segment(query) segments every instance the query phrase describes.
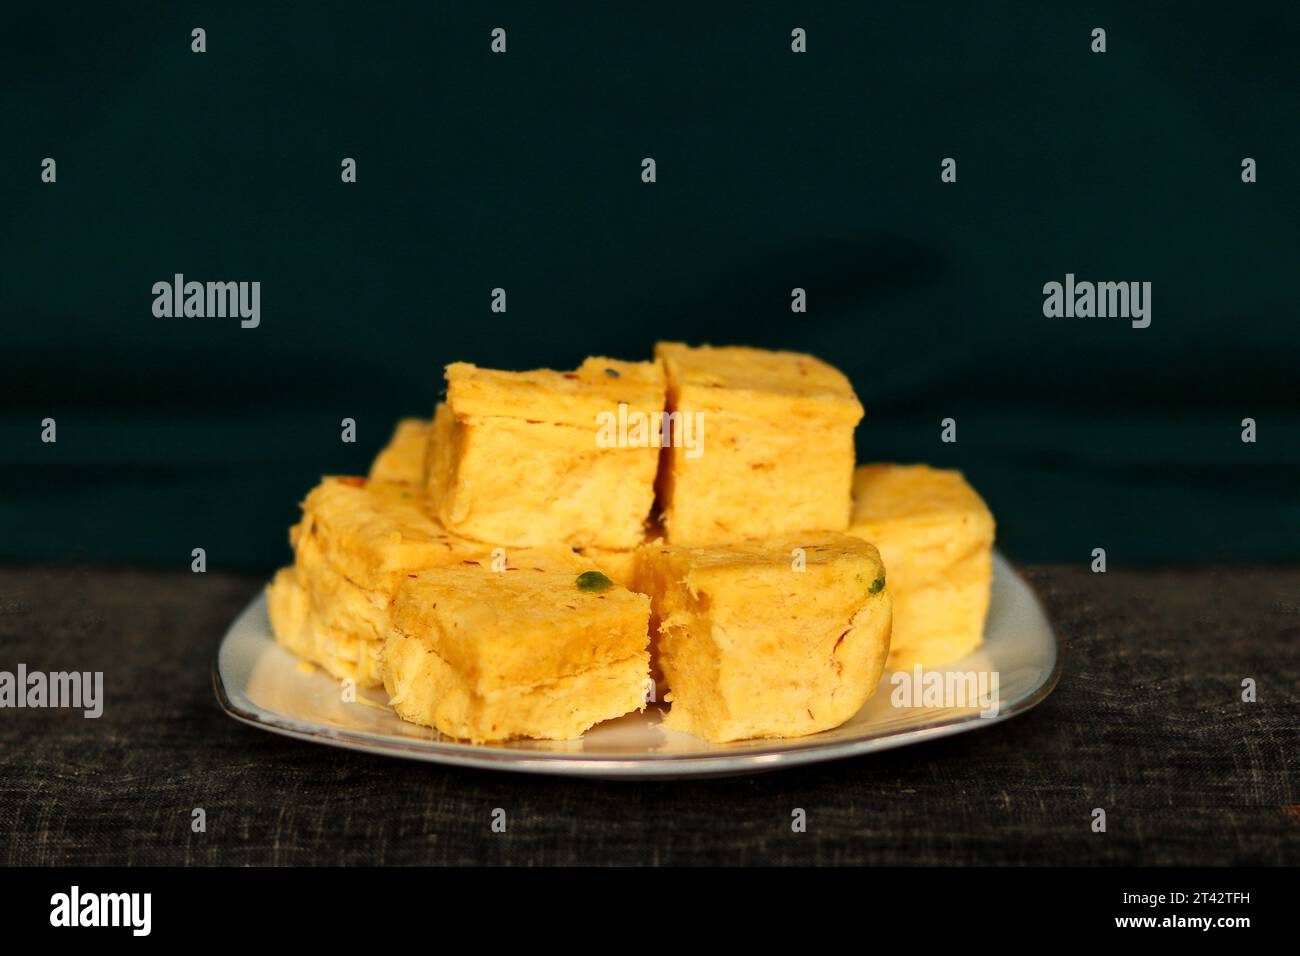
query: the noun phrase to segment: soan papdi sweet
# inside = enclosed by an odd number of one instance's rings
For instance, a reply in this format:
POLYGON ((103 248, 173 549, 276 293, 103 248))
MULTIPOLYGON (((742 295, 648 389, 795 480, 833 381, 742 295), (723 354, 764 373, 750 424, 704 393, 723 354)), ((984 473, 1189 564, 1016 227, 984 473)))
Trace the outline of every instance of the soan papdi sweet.
POLYGON ((649 421, 663 410, 664 374, 658 362, 636 363, 589 357, 575 373, 544 370, 521 372, 493 371, 458 362, 447 367, 447 399, 435 417, 429 462, 428 493, 438 518, 450 531, 484 541, 515 547, 555 544, 628 550, 640 544, 652 504, 659 448, 608 425, 631 416, 649 421))
POLYGON ((389 442, 381 451, 372 464, 369 474, 370 481, 393 482, 422 486, 425 479, 425 461, 432 424, 427 420, 411 418, 400 420, 389 442))
POLYGON ((836 369, 809 355, 736 347, 690 347, 676 343, 658 343, 655 354, 663 361, 668 381, 667 407, 686 435, 694 434, 695 442, 676 441, 665 454, 659 478, 659 493, 667 539, 674 544, 705 545, 805 530, 845 530, 849 521, 851 483, 855 457, 853 433, 864 412, 847 379, 836 369))
POLYGON ((798 737, 832 728, 851 718, 876 689, 889 648, 891 604, 883 566, 875 548, 856 538, 833 531, 699 548, 650 543, 639 549, 637 587, 651 595, 657 657, 668 691, 667 726, 715 741, 760 737, 798 737))
POLYGON ((924 465, 872 464, 857 469, 854 487, 854 511, 849 532, 877 546, 884 561, 894 599, 894 622, 889 667, 909 670, 915 665, 939 667, 962 658, 982 644, 985 619, 989 607, 994 519, 984 502, 958 471, 937 469, 924 465))
POLYGON ((387 629, 389 606, 405 574, 490 554, 491 546, 450 535, 430 516, 418 487, 347 477, 329 477, 309 493, 302 505, 303 518, 289 533, 296 554, 293 574, 278 573, 269 594, 274 632, 282 644, 340 678, 351 678, 361 686, 381 685, 380 657, 387 629), (302 622, 295 609, 300 601, 306 601, 302 622))
POLYGON ((648 687, 648 598, 619 587, 565 548, 512 550, 505 561, 470 561, 409 575, 399 588, 384 656, 384 681, 394 708, 407 720, 435 727, 446 735, 478 742, 515 738, 572 739, 598 722, 644 708, 648 687))

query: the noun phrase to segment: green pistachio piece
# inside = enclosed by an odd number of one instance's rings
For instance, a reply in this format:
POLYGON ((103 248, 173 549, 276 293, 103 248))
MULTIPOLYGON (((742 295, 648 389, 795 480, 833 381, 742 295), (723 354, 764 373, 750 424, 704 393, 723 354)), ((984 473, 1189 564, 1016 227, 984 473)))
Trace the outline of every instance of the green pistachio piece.
POLYGON ((580 573, 576 580, 576 585, 580 591, 591 593, 601 592, 613 587, 613 582, 601 572, 593 570, 580 573))

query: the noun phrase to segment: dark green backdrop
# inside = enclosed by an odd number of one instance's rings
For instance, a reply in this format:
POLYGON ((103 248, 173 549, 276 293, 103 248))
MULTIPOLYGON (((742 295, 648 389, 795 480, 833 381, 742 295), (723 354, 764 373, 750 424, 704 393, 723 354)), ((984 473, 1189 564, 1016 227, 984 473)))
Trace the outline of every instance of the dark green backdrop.
POLYGON ((498 367, 573 366, 589 353, 646 357, 657 337, 811 350, 846 370, 868 410, 857 437, 861 460, 924 460, 963 468, 995 509, 1003 547, 1020 559, 1085 560, 1095 546, 1124 561, 1300 558, 1300 123, 1300 16, 1294 3, 1061 5, 801 4, 582 6, 531 4, 232 4, 202 4, 5 4, 0 17, 0 306, 4 345, 0 459, 0 560, 105 560, 187 566, 191 547, 206 547, 211 567, 267 568, 284 560, 295 503, 321 472, 362 471, 397 417, 431 411, 444 363, 460 358, 498 367), (1152 281, 1152 327, 1141 331, 1115 319, 1044 319, 1041 286, 1070 271, 1085 279, 1152 281), (243 331, 234 319, 154 319, 150 286, 179 272, 196 279, 262 281, 262 327, 243 331), (791 287, 808 289, 808 315, 789 313, 791 287), (488 51, 493 26, 508 29, 508 54, 488 51), (343 156, 358 159, 359 183, 339 182, 343 156), (958 443, 940 444, 940 419, 958 420, 958 443), (958 183, 939 182, 942 157, 958 159, 958 183), (507 288, 509 312, 490 314, 489 292, 507 288), (339 420, 358 420, 358 443, 340 443, 339 420), (809 53, 789 52, 794 26, 808 30, 809 53), (1242 157, 1258 159, 1259 182, 1241 183, 1242 157), (57 184, 39 182, 43 157, 58 160, 57 184), (189 52, 194 26, 207 29, 208 53, 189 52), (1088 50, 1095 26, 1109 31, 1105 55, 1088 50), (644 156, 657 159, 658 183, 639 181, 644 156), (44 417, 57 419, 58 444, 39 441, 44 417), (1258 443, 1240 442, 1240 421, 1258 420, 1258 443))

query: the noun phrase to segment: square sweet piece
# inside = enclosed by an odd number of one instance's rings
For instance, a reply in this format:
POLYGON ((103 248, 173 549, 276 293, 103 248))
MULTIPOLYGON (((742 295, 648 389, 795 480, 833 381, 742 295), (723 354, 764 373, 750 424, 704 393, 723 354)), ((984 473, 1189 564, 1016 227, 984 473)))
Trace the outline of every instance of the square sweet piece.
POLYGON ((448 736, 480 742, 517 738, 574 739, 596 723, 644 708, 647 695, 649 598, 619 587, 568 550, 547 548, 512 550, 504 561, 487 559, 411 574, 400 587, 383 656, 385 684, 394 708, 405 720, 434 727, 448 736))
POLYGON ((489 555, 491 547, 446 533, 428 513, 419 487, 347 477, 330 477, 311 491, 303 503, 303 519, 289 531, 296 558, 293 568, 279 572, 268 595, 273 629, 280 643, 339 678, 354 679, 359 686, 376 687, 382 684, 381 659, 392 599, 408 573, 489 555))
POLYGON ((669 691, 664 699, 671 704, 665 725, 709 740, 726 741, 759 737, 796 737, 830 729, 850 719, 876 690, 889 648, 891 601, 877 549, 858 539, 840 533, 828 532, 697 549, 654 542, 639 549, 637 584, 651 596, 656 657, 669 691))
POLYGON ((663 361, 668 383, 668 411, 675 416, 680 436, 665 453, 659 477, 659 497, 668 541, 688 546, 717 544, 807 530, 843 531, 849 525, 850 493, 855 457, 853 432, 864 411, 846 377, 835 368, 809 355, 738 347, 690 347, 676 343, 658 343, 655 354, 663 361))
POLYGON ((425 460, 432 423, 422 419, 402 419, 398 424, 390 441, 380 452, 372 464, 369 475, 371 481, 411 484, 422 488, 425 478, 425 460))
POLYGON ((637 363, 589 357, 576 372, 502 372, 457 362, 447 367, 447 401, 435 416, 429 459, 428 492, 438 518, 449 531, 472 538, 517 547, 562 544, 572 547, 635 548, 643 539, 644 525, 652 506, 659 449, 650 439, 649 426, 662 412, 665 387, 662 368, 657 362, 637 363))
POLYGON ((893 669, 941 667, 963 657, 981 645, 991 590, 991 553, 996 525, 988 507, 958 471, 937 469, 924 465, 872 464, 857 469, 854 486, 854 513, 849 532, 877 546, 882 556, 894 596, 894 629, 888 666, 893 669))
POLYGON ((434 517, 427 501, 418 488, 352 477, 327 477, 303 500, 303 519, 291 532, 291 541, 298 551, 300 537, 315 538, 328 563, 356 585, 394 595, 401 578, 409 571, 434 567, 488 554, 492 546, 447 532, 434 517))

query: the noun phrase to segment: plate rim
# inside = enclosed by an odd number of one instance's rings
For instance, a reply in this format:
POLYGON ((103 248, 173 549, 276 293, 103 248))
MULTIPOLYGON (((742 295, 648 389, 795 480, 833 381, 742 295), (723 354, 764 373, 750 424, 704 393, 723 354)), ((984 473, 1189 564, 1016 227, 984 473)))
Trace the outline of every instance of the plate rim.
POLYGON ((993 553, 995 573, 1000 566, 1023 586, 1049 632, 1055 661, 1046 679, 1030 693, 1000 710, 996 716, 975 719, 946 716, 896 734, 868 738, 818 742, 813 734, 805 743, 775 742, 769 747, 732 753, 695 752, 633 756, 615 753, 575 755, 567 752, 505 750, 450 740, 405 740, 391 736, 312 725, 261 707, 240 692, 243 703, 233 698, 221 673, 221 657, 237 626, 257 604, 265 602, 265 590, 260 591, 231 622, 218 646, 211 668, 214 693, 222 710, 238 722, 282 736, 370 754, 495 771, 602 778, 661 778, 679 776, 728 775, 786 768, 887 750, 942 738, 997 724, 1026 712, 1041 704, 1057 688, 1064 669, 1066 647, 1047 615, 1036 590, 997 549, 993 553))

